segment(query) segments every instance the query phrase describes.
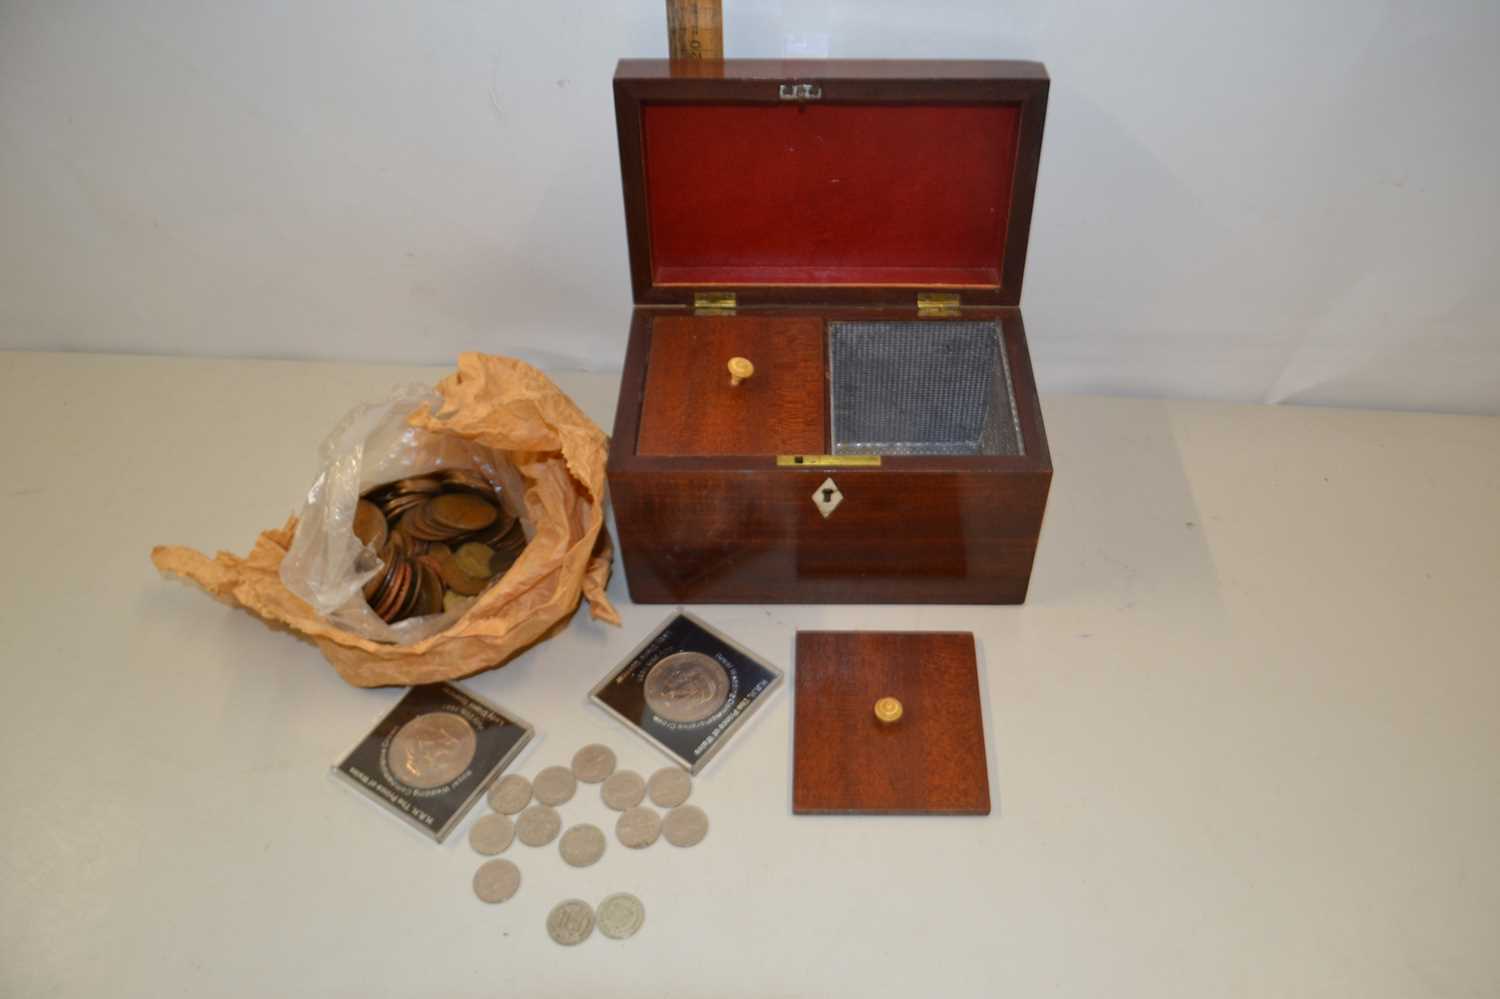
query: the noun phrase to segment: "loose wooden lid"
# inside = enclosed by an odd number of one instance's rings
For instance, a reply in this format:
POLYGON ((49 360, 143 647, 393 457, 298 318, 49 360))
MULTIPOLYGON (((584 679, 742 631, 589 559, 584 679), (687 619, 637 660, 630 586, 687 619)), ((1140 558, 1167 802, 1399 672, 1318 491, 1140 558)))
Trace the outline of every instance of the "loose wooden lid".
POLYGON ((797 813, 948 814, 988 815, 991 807, 974 636, 966 632, 871 632, 797 632, 793 810, 797 813), (889 697, 899 702, 901 711, 876 713, 875 706, 889 697))

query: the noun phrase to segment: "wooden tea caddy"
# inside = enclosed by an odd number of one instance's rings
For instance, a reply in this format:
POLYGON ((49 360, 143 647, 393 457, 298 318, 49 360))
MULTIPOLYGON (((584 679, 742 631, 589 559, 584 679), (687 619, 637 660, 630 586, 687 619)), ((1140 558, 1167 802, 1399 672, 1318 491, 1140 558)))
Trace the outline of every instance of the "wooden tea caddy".
POLYGON ((638 603, 1020 603, 1026 595, 1052 471, 1019 305, 1049 83, 1041 64, 1003 61, 725 61, 711 64, 626 59, 617 66, 614 89, 634 303, 607 473, 630 595, 638 603), (827 323, 848 320, 955 321, 997 322, 1021 454, 831 454, 827 323))

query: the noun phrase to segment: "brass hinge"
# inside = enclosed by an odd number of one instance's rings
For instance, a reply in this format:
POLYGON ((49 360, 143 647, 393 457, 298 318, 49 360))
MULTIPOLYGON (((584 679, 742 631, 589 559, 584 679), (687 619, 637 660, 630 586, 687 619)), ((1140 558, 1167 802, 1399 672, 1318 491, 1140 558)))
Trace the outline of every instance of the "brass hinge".
POLYGON ((917 296, 917 307, 919 317, 932 317, 955 316, 959 315, 961 300, 960 295, 956 293, 934 292, 919 292, 917 296))
POLYGON ((695 292, 693 306, 695 313, 708 315, 719 314, 732 314, 736 308, 737 302, 736 294, 732 292, 695 292))

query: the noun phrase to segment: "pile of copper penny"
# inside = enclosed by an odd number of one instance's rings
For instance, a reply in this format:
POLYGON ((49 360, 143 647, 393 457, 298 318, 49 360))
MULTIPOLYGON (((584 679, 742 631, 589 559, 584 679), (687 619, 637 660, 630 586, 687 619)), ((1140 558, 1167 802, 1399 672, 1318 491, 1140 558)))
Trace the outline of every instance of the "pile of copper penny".
POLYGON ((473 597, 511 567, 527 544, 520 522, 501 506, 496 488, 476 473, 451 469, 438 473, 404 479, 369 489, 357 505, 353 529, 356 536, 378 554, 384 568, 366 583, 363 594, 371 609, 388 625, 411 617, 442 613, 473 597))

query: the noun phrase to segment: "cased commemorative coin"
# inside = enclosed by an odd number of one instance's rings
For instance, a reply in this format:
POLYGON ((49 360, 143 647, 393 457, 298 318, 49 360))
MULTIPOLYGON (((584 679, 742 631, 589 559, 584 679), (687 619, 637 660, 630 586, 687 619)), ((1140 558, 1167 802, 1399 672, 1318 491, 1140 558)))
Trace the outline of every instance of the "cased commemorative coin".
POLYGON ((672 615, 591 691, 590 699, 695 775, 741 727, 753 712, 780 684, 784 674, 691 614, 680 611, 672 615))
POLYGON ((534 734, 530 724, 450 683, 414 686, 333 769, 334 776, 434 840, 441 843, 490 783, 518 754, 534 734))

